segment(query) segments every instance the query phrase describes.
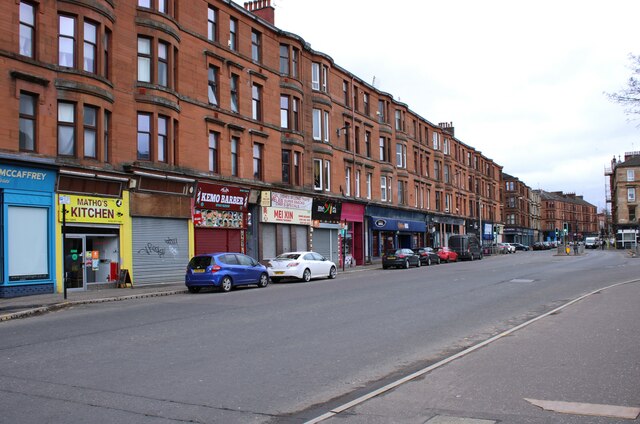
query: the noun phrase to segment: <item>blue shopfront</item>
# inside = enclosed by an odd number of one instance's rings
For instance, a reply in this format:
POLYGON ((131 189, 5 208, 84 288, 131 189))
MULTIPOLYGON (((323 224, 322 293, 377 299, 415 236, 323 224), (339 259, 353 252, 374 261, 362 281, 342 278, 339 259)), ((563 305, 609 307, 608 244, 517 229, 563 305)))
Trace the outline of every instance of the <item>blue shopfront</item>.
POLYGON ((54 193, 56 172, 51 169, 28 167, 15 164, 0 163, 0 209, 2 224, 0 231, 2 235, 2 259, 0 263, 0 297, 13 297, 54 292, 55 270, 55 212, 54 193))
POLYGON ((384 250, 402 248, 413 248, 425 245, 426 227, 425 218, 424 214, 408 212, 407 211, 397 210, 368 206, 365 213, 368 220, 368 231, 370 255, 373 258, 380 257, 384 250))

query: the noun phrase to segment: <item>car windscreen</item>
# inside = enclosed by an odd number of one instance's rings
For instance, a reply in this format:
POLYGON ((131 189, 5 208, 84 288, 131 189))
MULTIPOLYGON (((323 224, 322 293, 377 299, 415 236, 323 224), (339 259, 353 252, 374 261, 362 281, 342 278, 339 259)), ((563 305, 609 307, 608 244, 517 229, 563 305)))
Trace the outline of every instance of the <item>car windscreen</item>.
POLYGON ((387 250, 385 253, 385 255, 389 256, 390 255, 394 255, 402 253, 401 250, 387 250))
POLYGON ((275 260, 296 260, 298 259, 300 255, 298 254, 288 253, 290 254, 283 254, 276 257, 275 260))
POLYGON ((209 256, 196 256, 191 259, 188 266, 192 269, 206 269, 211 263, 212 258, 209 256))

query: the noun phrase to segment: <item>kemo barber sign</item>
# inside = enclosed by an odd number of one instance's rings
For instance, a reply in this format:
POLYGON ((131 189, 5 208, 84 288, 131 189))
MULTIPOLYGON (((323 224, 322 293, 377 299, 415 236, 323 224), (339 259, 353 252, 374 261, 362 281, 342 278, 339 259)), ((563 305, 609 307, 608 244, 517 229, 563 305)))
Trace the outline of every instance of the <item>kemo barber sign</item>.
POLYGON ((199 182, 196 191, 195 207, 199 209, 225 210, 242 212, 247 211, 247 207, 250 190, 237 187, 218 185, 199 182))

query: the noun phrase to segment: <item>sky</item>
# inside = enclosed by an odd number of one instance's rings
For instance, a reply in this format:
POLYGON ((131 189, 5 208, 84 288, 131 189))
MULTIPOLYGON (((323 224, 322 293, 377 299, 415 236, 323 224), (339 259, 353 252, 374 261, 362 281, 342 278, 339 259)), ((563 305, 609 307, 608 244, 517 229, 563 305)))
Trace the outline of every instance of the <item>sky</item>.
POLYGON ((624 156, 625 152, 640 150, 640 118, 625 114, 624 107, 609 100, 605 93, 620 92, 632 75, 630 54, 640 54, 640 26, 637 22, 640 11, 640 1, 636 0, 544 0, 534 1, 506 0, 273 0, 276 27, 300 36, 316 51, 329 55, 336 64, 407 105, 411 110, 432 123, 453 122, 456 138, 503 166, 504 172, 518 178, 531 188, 577 194, 601 210, 605 207, 605 167, 610 167, 613 156, 624 156))

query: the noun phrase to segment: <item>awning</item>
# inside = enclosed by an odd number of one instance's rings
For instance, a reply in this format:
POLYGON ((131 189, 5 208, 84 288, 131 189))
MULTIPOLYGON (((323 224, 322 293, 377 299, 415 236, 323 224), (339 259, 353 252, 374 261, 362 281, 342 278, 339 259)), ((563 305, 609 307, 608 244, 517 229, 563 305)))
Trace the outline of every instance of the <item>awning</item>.
POLYGON ((412 232, 426 232, 426 226, 425 222, 421 221, 406 220, 372 216, 370 218, 370 228, 375 231, 389 231, 412 232))

